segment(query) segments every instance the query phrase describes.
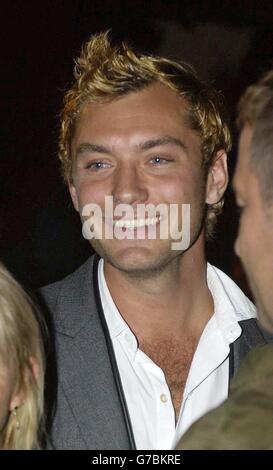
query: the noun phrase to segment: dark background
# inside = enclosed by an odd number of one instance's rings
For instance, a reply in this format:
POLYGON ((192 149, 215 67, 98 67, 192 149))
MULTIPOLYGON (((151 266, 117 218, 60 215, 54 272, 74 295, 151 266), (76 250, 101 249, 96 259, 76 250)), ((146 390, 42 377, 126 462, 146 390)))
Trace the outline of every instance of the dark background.
MULTIPOLYGON (((25 286, 36 287, 60 279, 80 265, 90 253, 89 244, 82 239, 80 224, 70 202, 67 191, 60 176, 57 155, 58 118, 64 91, 72 81, 73 58, 78 55, 82 43, 93 33, 111 28, 113 41, 126 40, 140 50, 184 59, 194 64, 201 78, 211 80, 226 96, 235 138, 234 120, 237 100, 246 86, 255 80, 267 69, 273 66, 273 2, 235 1, 152 1, 148 2, 130 1, 89 1, 85 0, 63 1, 42 1, 15 0, 1 3, 1 104, 1 133, 3 140, 1 151, 0 180, 0 257, 15 275, 25 286)), ((208 258, 227 272, 247 291, 240 267, 232 252, 232 246, 236 231, 237 219, 232 193, 228 190, 224 213, 220 222, 217 237, 208 246, 208 258)), ((230 159, 230 169, 232 173, 236 156, 235 144, 230 159)))

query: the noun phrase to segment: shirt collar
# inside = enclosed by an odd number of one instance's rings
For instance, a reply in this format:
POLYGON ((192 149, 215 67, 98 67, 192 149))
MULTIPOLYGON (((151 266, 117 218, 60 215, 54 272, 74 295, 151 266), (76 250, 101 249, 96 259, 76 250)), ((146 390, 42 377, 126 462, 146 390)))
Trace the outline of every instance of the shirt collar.
MULTIPOLYGON (((238 322, 245 319, 256 317, 255 307, 243 293, 239 287, 226 275, 222 271, 208 263, 207 264, 207 283, 213 298, 214 304, 214 312, 213 319, 228 344, 235 341, 241 335, 241 328, 238 322)), ((135 336, 119 312, 114 302, 105 280, 104 271, 104 260, 100 259, 98 267, 98 277, 101 300, 111 339, 113 339, 121 335, 131 339, 127 343, 137 352, 137 342, 135 336)), ((209 321, 206 328, 209 327, 210 321, 209 321)))
POLYGON ((112 297, 107 285, 104 274, 104 260, 100 259, 98 266, 98 278, 100 295, 103 309, 106 320, 108 327, 110 336, 112 340, 115 338, 119 338, 133 354, 135 356, 137 352, 138 347, 137 341, 135 336, 123 318, 115 304, 112 297))
POLYGON ((238 322, 250 318, 256 317, 256 311, 254 306, 251 301, 247 298, 241 290, 227 275, 217 268, 208 263, 207 264, 207 281, 208 287, 212 295, 214 303, 214 318, 217 326, 225 339, 229 344, 235 341, 240 335, 242 330, 238 322))

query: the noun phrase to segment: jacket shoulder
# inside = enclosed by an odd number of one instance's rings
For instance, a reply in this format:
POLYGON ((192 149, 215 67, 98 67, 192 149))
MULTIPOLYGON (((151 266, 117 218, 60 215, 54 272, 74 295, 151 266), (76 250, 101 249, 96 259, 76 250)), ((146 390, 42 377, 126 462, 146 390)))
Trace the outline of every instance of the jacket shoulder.
POLYGON ((70 311, 69 306, 74 306, 88 295, 89 298, 90 292, 93 281, 93 268, 95 256, 91 256, 88 260, 75 271, 61 280, 43 287, 38 290, 38 297, 42 307, 48 310, 54 316, 56 316, 64 303, 66 304, 66 308, 70 311))
POLYGON ((249 352, 259 346, 263 346, 267 344, 273 343, 273 336, 263 330, 256 318, 248 318, 250 319, 243 320, 239 322, 242 329, 242 333, 238 339, 230 346, 231 350, 230 359, 230 373, 231 377, 235 375, 242 361, 249 352))
POLYGON ((247 344, 249 349, 251 349, 257 346, 262 345, 273 343, 273 335, 264 330, 260 324, 258 318, 251 318, 244 320, 240 321, 239 323, 242 328, 242 334, 241 339, 247 344))

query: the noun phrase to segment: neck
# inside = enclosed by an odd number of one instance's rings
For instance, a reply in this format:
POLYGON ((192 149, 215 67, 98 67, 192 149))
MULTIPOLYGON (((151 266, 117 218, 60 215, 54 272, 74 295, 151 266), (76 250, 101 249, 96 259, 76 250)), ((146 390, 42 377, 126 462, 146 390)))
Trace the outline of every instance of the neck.
POLYGON ((122 316, 137 337, 143 335, 147 338, 170 335, 176 337, 194 336, 199 337, 205 325, 213 312, 213 301, 206 280, 206 273, 207 269, 202 239, 187 251, 171 261, 164 269, 150 277, 145 278, 133 277, 115 268, 106 261, 104 267, 105 278, 113 299, 122 316))

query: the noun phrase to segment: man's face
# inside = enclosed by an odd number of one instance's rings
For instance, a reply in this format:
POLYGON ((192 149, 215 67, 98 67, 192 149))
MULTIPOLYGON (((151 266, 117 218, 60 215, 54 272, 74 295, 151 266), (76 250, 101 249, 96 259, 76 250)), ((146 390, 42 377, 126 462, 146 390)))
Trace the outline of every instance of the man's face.
POLYGON ((252 129, 249 125, 246 125, 240 135, 238 161, 233 182, 236 195, 237 204, 241 208, 241 212, 239 230, 235 246, 235 250, 242 262, 246 271, 250 286, 255 297, 259 317, 263 326, 267 329, 273 331, 273 207, 265 203, 262 197, 260 187, 260 183, 254 169, 250 166, 251 151, 252 129))
MULTIPOLYGON (((105 211, 105 196, 113 196, 114 207, 121 203, 130 205, 134 212, 133 218, 137 219, 137 205, 142 204, 179 204, 180 212, 182 203, 191 204, 191 243, 195 242, 200 235, 203 220, 206 197, 206 187, 200 147, 200 137, 187 125, 185 117, 185 102, 162 84, 155 84, 143 90, 130 93, 123 97, 110 102, 86 104, 83 108, 76 129, 72 144, 73 168, 73 184, 69 187, 75 208, 81 213, 85 204, 96 203, 105 211)), ((163 220, 155 220, 156 239, 147 239, 147 227, 133 231, 141 233, 143 239, 112 239, 92 240, 92 245, 97 252, 115 267, 128 272, 144 272, 148 270, 161 269, 170 261, 178 256, 178 252, 171 249, 171 237, 160 239, 159 228, 163 220)), ((105 218, 102 223, 114 223, 105 218)))

